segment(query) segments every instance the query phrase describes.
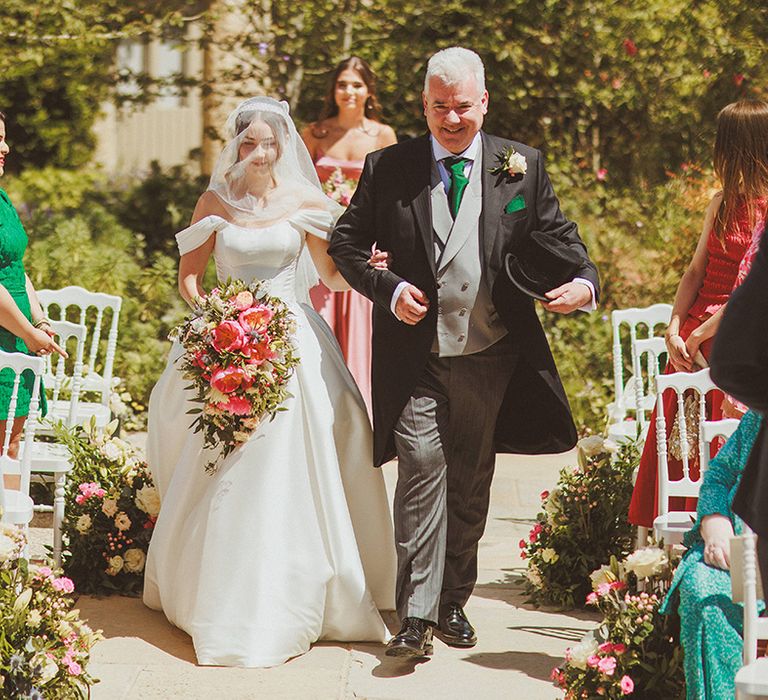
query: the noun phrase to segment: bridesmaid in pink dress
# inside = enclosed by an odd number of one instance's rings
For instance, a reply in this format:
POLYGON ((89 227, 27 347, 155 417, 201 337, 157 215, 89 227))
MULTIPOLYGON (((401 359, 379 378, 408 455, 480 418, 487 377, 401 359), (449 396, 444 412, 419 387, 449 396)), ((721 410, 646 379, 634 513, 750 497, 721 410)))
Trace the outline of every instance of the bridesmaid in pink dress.
MULTIPOLYGON (((381 108, 376 97, 374 73, 365 61, 353 56, 339 63, 332 74, 321 118, 307 127, 302 134, 319 176, 330 195, 346 207, 361 175, 365 157, 368 153, 396 143, 395 131, 380 122, 381 108)), ((372 305, 368 299, 354 291, 332 292, 321 283, 313 289, 311 294, 314 307, 334 331, 348 366, 358 385, 370 412, 371 407, 370 366, 371 361, 372 305)))

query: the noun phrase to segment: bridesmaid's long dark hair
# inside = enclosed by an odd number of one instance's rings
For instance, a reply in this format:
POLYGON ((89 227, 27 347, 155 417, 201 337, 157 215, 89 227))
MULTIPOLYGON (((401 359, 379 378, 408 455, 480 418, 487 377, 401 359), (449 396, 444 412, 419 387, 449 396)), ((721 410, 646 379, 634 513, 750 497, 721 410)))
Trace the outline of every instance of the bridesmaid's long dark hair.
POLYGON ((376 84, 377 80, 375 74, 369 64, 364 60, 356 56, 352 56, 341 61, 334 70, 329 80, 328 87, 324 99, 323 107, 318 122, 337 115, 339 110, 335 100, 336 83, 340 74, 345 70, 350 69, 356 71, 361 77, 368 89, 369 94, 365 104, 364 116, 375 121, 381 121, 382 109, 377 97, 376 84))
POLYGON ((740 212, 746 207, 750 229, 754 228, 761 213, 759 200, 768 196, 768 102, 752 99, 746 99, 729 104, 720 111, 717 118, 717 131, 714 150, 714 169, 723 189, 723 199, 714 221, 714 230, 720 242, 724 243, 725 233, 733 227, 740 212))

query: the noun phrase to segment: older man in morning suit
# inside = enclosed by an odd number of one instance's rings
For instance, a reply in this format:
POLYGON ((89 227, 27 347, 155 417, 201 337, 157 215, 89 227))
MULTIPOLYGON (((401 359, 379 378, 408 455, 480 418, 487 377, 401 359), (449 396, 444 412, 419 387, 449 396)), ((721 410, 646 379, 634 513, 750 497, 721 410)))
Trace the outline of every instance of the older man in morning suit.
POLYGON ((432 653, 432 631, 449 644, 468 647, 476 644, 476 635, 463 610, 477 580, 477 552, 487 516, 495 452, 544 453, 568 450, 577 439, 568 404, 531 298, 516 289, 503 272, 505 252, 535 231, 565 246, 578 261, 575 277, 547 293, 546 309, 561 313, 594 306, 599 280, 574 224, 563 217, 538 150, 480 131, 488 106, 482 60, 472 51, 456 47, 436 53, 428 63, 422 102, 430 134, 369 154, 356 193, 333 233, 329 252, 350 285, 374 301, 372 367, 375 465, 398 456, 398 481, 393 505, 398 559, 397 608, 403 627, 386 648, 390 656, 420 656, 432 653), (372 269, 367 263, 373 242, 392 255, 388 270, 372 269), (497 159, 515 153, 507 168, 492 173, 497 159))

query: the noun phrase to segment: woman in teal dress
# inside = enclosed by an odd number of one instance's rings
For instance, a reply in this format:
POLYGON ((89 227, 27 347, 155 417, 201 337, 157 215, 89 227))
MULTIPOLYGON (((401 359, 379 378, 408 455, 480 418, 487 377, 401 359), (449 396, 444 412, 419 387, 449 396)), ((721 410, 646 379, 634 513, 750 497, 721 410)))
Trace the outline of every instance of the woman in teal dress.
MULTIPOLYGON (((0 349, 9 352, 44 355, 54 352, 64 353, 53 340, 53 332, 44 316, 33 286, 24 269, 22 262, 28 239, 20 220, 5 191, 0 188, 0 349)), ((22 427, 29 411, 29 404, 33 378, 25 376, 20 385, 8 452, 10 457, 17 458, 22 427)), ((0 371, 0 446, 4 441, 14 374, 10 369, 0 371)), ((10 150, 6 140, 5 115, 0 112, 0 177, 4 174, 5 159, 10 150)))
POLYGON ((735 697, 734 677, 742 664, 743 605, 732 602, 729 566, 729 538, 742 532, 743 523, 731 510, 731 504, 748 457, 763 419, 759 414, 749 411, 743 417, 738 428, 715 457, 704 476, 698 501, 697 520, 692 530, 687 533, 684 542, 687 550, 676 571, 672 586, 660 612, 667 613, 677 610, 680 616, 687 698, 691 700, 719 700, 735 697))

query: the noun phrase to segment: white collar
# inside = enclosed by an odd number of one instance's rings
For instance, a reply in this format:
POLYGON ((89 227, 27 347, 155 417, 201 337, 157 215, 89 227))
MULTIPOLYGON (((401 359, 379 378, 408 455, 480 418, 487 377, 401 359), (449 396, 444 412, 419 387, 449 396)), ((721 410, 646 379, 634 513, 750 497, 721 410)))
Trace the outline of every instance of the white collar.
POLYGON ((437 141, 434 136, 430 134, 430 139, 433 156, 437 162, 449 157, 462 157, 474 162, 476 159, 478 150, 481 146, 481 133, 478 131, 473 140, 465 150, 459 154, 455 154, 450 152, 437 141))

